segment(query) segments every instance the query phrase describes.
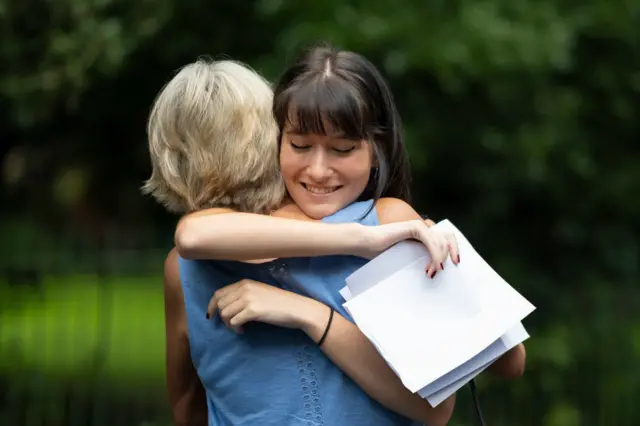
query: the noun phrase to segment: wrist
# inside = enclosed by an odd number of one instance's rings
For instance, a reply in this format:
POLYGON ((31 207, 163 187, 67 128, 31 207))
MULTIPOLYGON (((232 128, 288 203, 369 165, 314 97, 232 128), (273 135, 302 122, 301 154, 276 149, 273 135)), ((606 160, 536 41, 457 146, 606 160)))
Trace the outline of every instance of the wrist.
POLYGON ((327 305, 313 299, 304 297, 304 303, 300 303, 300 310, 297 314, 297 319, 298 327, 303 331, 315 342, 319 341, 325 331, 329 317, 330 309, 327 305))
POLYGON ((372 258, 394 245, 402 241, 414 238, 419 232, 418 223, 421 221, 412 220, 408 221, 396 222, 375 226, 363 226, 366 235, 362 240, 364 241, 360 253, 364 253, 363 257, 367 257, 372 258))
POLYGON ((426 225, 425 225, 424 221, 420 220, 411 220, 406 222, 406 227, 404 230, 406 235, 404 239, 418 239, 421 231, 426 225))

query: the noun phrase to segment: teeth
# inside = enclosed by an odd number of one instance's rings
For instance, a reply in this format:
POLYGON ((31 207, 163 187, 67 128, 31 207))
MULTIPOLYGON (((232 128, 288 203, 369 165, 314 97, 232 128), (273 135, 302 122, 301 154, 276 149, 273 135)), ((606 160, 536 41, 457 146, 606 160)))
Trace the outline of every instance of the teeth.
POLYGON ((321 195, 328 194, 335 191, 337 187, 322 187, 314 186, 306 184, 303 184, 306 189, 312 193, 321 195))

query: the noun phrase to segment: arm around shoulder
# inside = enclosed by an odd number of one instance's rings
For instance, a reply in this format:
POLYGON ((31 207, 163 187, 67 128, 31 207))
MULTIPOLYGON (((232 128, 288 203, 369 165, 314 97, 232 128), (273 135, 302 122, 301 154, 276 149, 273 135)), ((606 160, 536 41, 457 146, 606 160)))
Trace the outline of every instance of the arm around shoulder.
POLYGON ((176 248, 181 256, 188 259, 211 259, 244 261, 260 259, 350 254, 356 255, 366 249, 368 235, 365 227, 357 223, 329 224, 314 221, 275 217, 257 214, 232 212, 225 209, 216 209, 213 213, 199 213, 186 216, 178 224, 175 235, 176 248))
POLYGON ((178 254, 174 248, 167 257, 164 266, 164 291, 165 313, 166 351, 166 383, 174 422, 175 426, 206 426, 208 421, 205 393, 192 362, 190 352, 186 314, 178 267, 178 254))

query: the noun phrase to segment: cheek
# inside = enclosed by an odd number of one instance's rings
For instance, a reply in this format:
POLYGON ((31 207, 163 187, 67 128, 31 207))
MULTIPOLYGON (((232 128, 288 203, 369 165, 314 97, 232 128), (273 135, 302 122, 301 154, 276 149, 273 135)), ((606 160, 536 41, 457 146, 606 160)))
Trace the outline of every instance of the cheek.
POLYGON ((305 168, 305 163, 304 158, 297 153, 290 147, 283 146, 280 153, 280 169, 282 177, 288 190, 292 190, 295 185, 295 181, 298 179, 305 168))
POLYGON ((356 155, 343 165, 344 176, 348 178, 351 184, 361 187, 363 191, 368 182, 371 169, 371 162, 369 154, 363 155, 356 155))
POLYGON ((282 177, 286 180, 291 178, 293 174, 294 164, 293 157, 289 147, 283 146, 280 152, 280 158, 279 158, 282 177))

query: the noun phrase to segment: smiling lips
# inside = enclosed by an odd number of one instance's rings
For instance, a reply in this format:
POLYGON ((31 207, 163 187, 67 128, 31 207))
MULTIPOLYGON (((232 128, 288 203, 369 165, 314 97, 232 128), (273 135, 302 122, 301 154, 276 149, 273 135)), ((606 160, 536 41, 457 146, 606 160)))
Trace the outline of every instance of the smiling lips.
POLYGON ((341 186, 318 186, 301 183, 302 186, 308 191, 315 195, 327 195, 332 193, 341 188, 341 186))

